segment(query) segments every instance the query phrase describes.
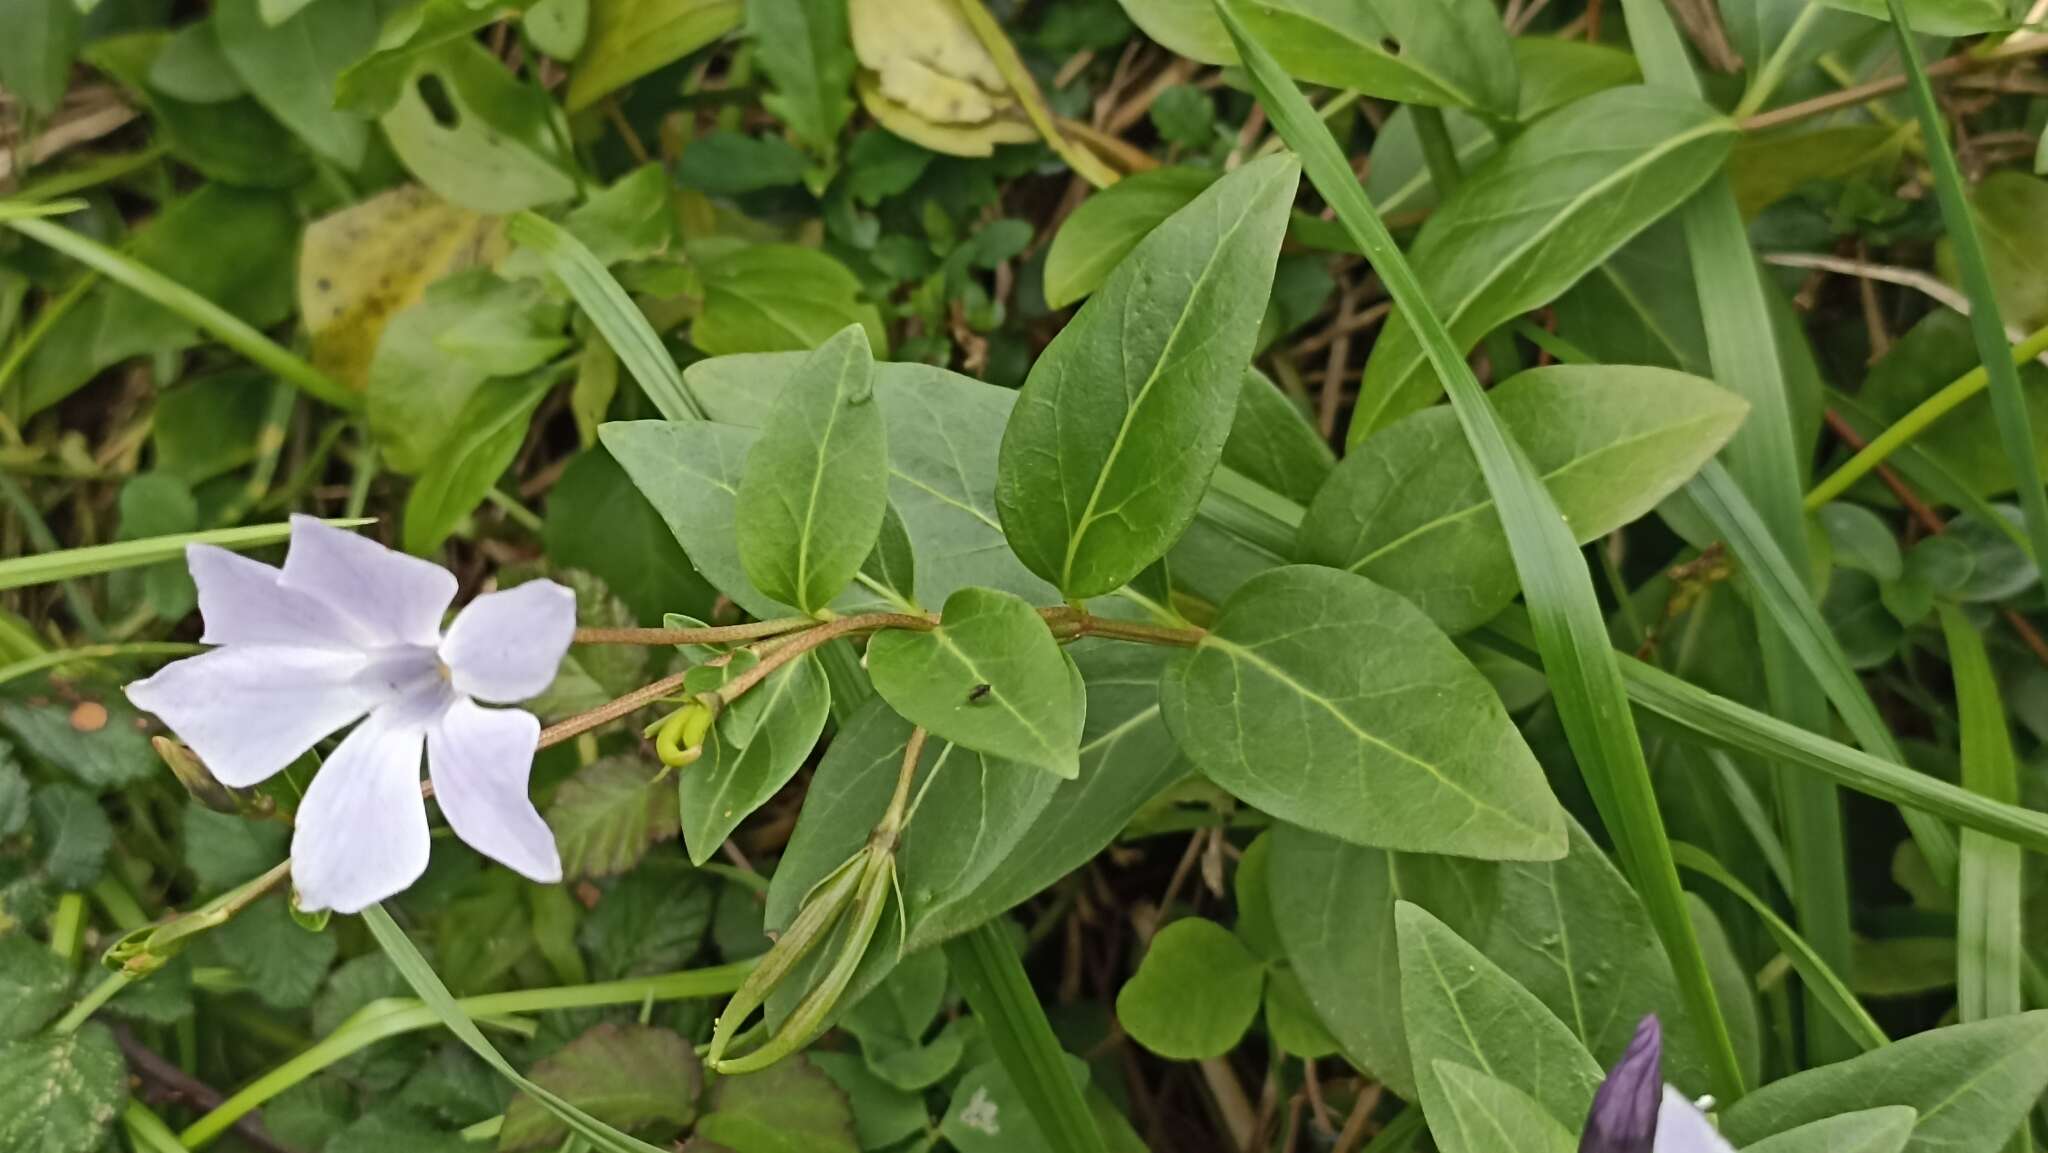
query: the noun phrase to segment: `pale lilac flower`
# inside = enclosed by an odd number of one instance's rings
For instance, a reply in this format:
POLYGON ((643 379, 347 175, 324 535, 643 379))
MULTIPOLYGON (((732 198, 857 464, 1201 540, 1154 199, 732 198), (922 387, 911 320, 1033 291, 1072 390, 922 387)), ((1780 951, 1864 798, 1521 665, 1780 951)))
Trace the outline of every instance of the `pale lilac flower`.
POLYGON ((1643 1017, 1629 1046, 1598 1089, 1580 1140, 1579 1153, 1735 1153, 1700 1108, 1661 1078, 1661 1028, 1655 1014, 1643 1017))
POLYGON ((440 626, 458 585, 447 570, 304 516, 294 516, 287 558, 281 570, 211 546, 193 545, 186 552, 205 626, 201 641, 222 647, 169 665, 126 689, 135 705, 158 715, 227 786, 250 787, 284 768, 329 734, 363 718, 327 758, 301 800, 292 843, 292 875, 302 908, 355 912, 408 887, 427 867, 430 839, 419 774, 423 747, 440 809, 456 835, 476 849, 536 881, 557 882, 562 872, 553 835, 530 801, 526 788, 540 728, 536 717, 522 710, 482 708, 478 700, 504 705, 536 696, 550 684, 576 625, 574 593, 544 579, 475 598, 443 633, 440 626))

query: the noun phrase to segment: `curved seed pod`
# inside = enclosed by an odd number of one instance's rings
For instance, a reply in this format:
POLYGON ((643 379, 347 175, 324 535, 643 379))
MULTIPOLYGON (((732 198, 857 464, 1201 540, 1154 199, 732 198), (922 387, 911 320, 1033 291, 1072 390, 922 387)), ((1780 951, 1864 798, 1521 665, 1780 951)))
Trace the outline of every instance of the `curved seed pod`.
POLYGON ((705 1057, 706 1064, 715 1071, 722 1070, 721 1057, 736 1035, 739 1027, 800 962, 827 937, 862 887, 868 872, 869 851, 864 847, 822 882, 772 948, 756 966, 719 1015, 705 1057))

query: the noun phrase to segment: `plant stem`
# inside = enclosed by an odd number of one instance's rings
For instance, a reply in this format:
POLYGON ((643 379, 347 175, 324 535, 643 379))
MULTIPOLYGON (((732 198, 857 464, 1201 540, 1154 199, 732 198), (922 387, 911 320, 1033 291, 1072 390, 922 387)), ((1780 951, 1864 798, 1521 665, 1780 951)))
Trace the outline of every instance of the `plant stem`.
MULTIPOLYGON (((1808 510, 1816 509, 1838 497, 1948 413, 1985 390, 1991 377, 1985 365, 1980 365, 1927 398, 1871 440, 1867 445, 1812 489, 1803 501, 1808 510)), ((2048 326, 2031 333, 2010 351, 2015 366, 2048 352, 2048 326)))
POLYGON ((572 639, 577 644, 615 644, 656 646, 679 645, 715 645, 773 637, 818 625, 816 620, 804 617, 790 617, 743 623, 738 625, 697 628, 579 628, 572 639))
POLYGON ((729 704, 783 666, 834 639, 884 628, 897 628, 927 632, 937 626, 937 619, 929 615, 877 612, 843 617, 783 638, 778 646, 766 652, 754 666, 719 689, 717 694, 722 703, 729 704))
POLYGON ((135 642, 137 643, 92 645, 50 652, 0 667, 0 684, 46 669, 76 662, 131 656, 185 656, 205 651, 203 646, 178 642, 135 642))
POLYGON ((1806 4, 1759 70, 1732 114, 1738 120, 1746 119, 1766 104, 1784 78, 1792 57, 1817 19, 1823 7, 1819 0, 1807 0, 1806 4))
POLYGON ((546 748, 570 739, 622 717, 672 694, 681 688, 686 673, 679 671, 597 708, 558 723, 543 730, 539 737, 538 748, 546 748))
POLYGON ((110 974, 81 999, 52 1026, 52 1032, 58 1035, 67 1035, 75 1031, 96 1011, 134 980, 133 976, 124 971, 117 971, 110 974))
MULTIPOLYGON (((1746 132, 1757 132, 1846 108, 1895 92, 1908 86, 1909 76, 1901 74, 1883 78, 1743 119, 1739 126, 1746 132)), ((2011 39, 1993 51, 1980 55, 1967 52, 1948 57, 1924 68, 1924 75, 1929 78, 1951 75, 1998 65, 2033 55, 2048 53, 2048 33, 2011 39)))
POLYGON ((1136 642, 1184 647, 1194 647, 1207 635, 1204 629, 1149 625, 1096 616, 1067 605, 1044 607, 1038 613, 1061 640, 1097 636, 1136 642))
POLYGON ((869 843, 872 851, 884 853, 893 852, 906 820, 911 789, 928 735, 926 729, 920 726, 913 729, 907 740, 894 792, 882 818, 872 831, 869 843))

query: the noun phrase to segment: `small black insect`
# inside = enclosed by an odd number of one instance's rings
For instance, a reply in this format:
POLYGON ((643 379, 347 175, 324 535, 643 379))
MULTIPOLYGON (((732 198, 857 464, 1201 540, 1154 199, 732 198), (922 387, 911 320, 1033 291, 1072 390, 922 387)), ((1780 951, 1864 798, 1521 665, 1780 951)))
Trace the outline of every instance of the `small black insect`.
POLYGON ((969 702, 977 702, 987 697, 992 692, 992 686, 987 683, 980 683, 973 686, 966 697, 969 702))

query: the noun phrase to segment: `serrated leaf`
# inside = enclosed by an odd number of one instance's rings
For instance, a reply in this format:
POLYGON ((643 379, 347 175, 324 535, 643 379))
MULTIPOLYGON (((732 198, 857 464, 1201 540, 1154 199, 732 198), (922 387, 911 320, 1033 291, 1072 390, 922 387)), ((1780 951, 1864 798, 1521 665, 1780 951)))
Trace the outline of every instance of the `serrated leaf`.
POLYGON ((1205 918, 1189 917, 1172 922, 1153 936, 1134 976, 1119 991, 1116 1002, 1117 1019, 1134 1040, 1156 1054, 1175 1060, 1198 1060, 1221 1056, 1236 1047, 1258 1013, 1265 979, 1264 967, 1234 933, 1205 918))
MULTIPOLYGON (((1421 8, 1395 0, 1289 0, 1246 10, 1246 26, 1275 54, 1290 75, 1305 81, 1361 91, 1405 103, 1470 107, 1509 120, 1516 112, 1516 73, 1511 41, 1493 7, 1482 0, 1454 0, 1421 8)), ((1220 21, 1206 0, 1121 0, 1126 11, 1147 35, 1176 53, 1214 64, 1234 64, 1238 58, 1220 21)))
POLYGON ((622 756, 605 758, 583 767, 557 788, 546 815, 560 852, 564 877, 599 877, 626 872, 639 862, 650 845, 674 836, 680 831, 677 791, 657 782, 658 770, 639 758, 622 756))
MULTIPOLYGON (((1411 262, 1428 298, 1457 343, 1468 349, 1499 324, 1554 299, 1631 238, 1679 204, 1719 168, 1733 142, 1734 125, 1695 97, 1633 85, 1595 93, 1536 123, 1479 167, 1431 216, 1409 251, 1411 262)), ((1408 319, 1396 311, 1372 349, 1348 436, 1352 444, 1434 400, 1441 390, 1408 319)))
MULTIPOLYGON (((697 1116, 697 1098, 703 1078, 699 1060, 687 1041, 671 1030, 635 1024, 606 1023, 594 1026, 530 1069, 529 1078, 603 1123, 635 1133, 670 1135, 687 1127, 697 1116)), ((521 1094, 507 1108, 497 1147, 503 1153, 559 1146, 569 1135, 568 1126, 532 1099, 521 1094)))
POLYGON ((1412 1100, 1417 1092, 1401 1010, 1401 972, 1394 913, 1398 901, 1418 902, 1469 939, 1482 939, 1499 900, 1497 864, 1424 854, 1399 854, 1352 845, 1287 824, 1275 828, 1268 882, 1276 924, 1294 970, 1316 1012, 1351 1061, 1412 1100))
POLYGON ((9 695, 0 696, 0 726, 14 734, 21 752, 57 768, 96 792, 114 790, 147 778, 161 770, 138 713, 117 689, 98 681, 68 681, 62 691, 47 677, 8 684, 9 695))
MULTIPOLYGON (((1519 589, 1514 560, 1481 470, 1451 409, 1439 406, 1409 415, 1353 448, 1315 496, 1298 532, 1301 559, 1361 574, 1409 598, 1448 632, 1459 633, 1481 625, 1512 600, 1519 589)), ((1505 427, 1526 450, 1580 542, 1592 541, 1643 516, 1694 474, 1733 434, 1748 411, 1742 399, 1699 377, 1646 367, 1553 366, 1519 374, 1489 394, 1505 427)))
POLYGON ((331 932, 309 932, 293 919, 284 896, 268 896, 240 911, 232 920, 201 938, 201 945, 209 958, 208 963, 225 965, 237 972, 261 1001, 275 1009, 296 1009, 309 1004, 338 951, 338 942, 331 932))
POLYGON ((851 580, 874 547, 887 506, 887 450, 881 413, 872 392, 873 361, 864 330, 856 325, 841 330, 806 359, 782 389, 763 431, 749 451, 735 500, 739 556, 750 579, 763 593, 813 614, 826 607, 851 580))
POLYGON ((128 1094, 126 1064, 111 1034, 103 1025, 88 1023, 72 1033, 0 1044, 0 1151, 7 1153, 88 1153, 99 1148, 128 1094))
POLYGON ((36 847, 42 858, 43 869, 54 884, 63 889, 83 890, 100 877, 106 855, 113 845, 115 830, 93 795, 71 784, 50 784, 36 789, 32 799, 36 847))
POLYGON ((830 711, 831 692, 816 656, 807 655, 777 671, 751 690, 715 725, 699 762, 681 771, 678 781, 683 838, 693 863, 700 865, 714 856, 727 837, 749 815, 776 794, 800 768, 816 744, 830 711), (749 716, 732 715, 742 705, 750 706, 749 716))
POLYGON ((834 1083, 800 1054, 786 1059, 756 1074, 719 1078, 713 1092, 710 1109, 695 1129, 697 1137, 723 1145, 736 1153, 857 1153, 853 1118, 845 1096, 834 1083))
POLYGON ((980 752, 1039 767, 1067 780, 1079 776, 1078 750, 1087 706, 1084 683, 1035 610, 1020 598, 994 590, 968 588, 948 597, 938 625, 930 630, 889 629, 869 642, 867 664, 877 692, 899 713, 938 736, 980 752))
POLYGON ((1003 436, 995 497, 1006 536, 1020 561, 1071 599, 1114 591, 1164 554, 1191 521, 1222 454, 1246 364, 1252 353, 1298 176, 1298 167, 1286 157, 1251 162, 1219 181, 1145 237, 1033 365, 1003 436))
POLYGON ((183 859, 195 879, 200 895, 218 894, 254 878, 278 863, 288 854, 290 827, 278 821, 265 821, 212 811, 196 799, 188 799, 183 815, 183 859))
POLYGON ((1167 722, 1181 748, 1205 774, 1241 799, 1289 822, 1368 846, 1496 859, 1553 859, 1565 851, 1564 821, 1542 772, 1484 676, 1412 604, 1361 576, 1310 566, 1289 566, 1264 572, 1237 589, 1197 647, 1175 660, 1162 679, 1161 700, 1167 722))
POLYGON ((1498 1078, 1531 1097, 1560 1124, 1577 1125, 1585 1116, 1605 1073, 1568 1029, 1542 1003, 1464 939, 1420 906, 1400 901, 1395 911, 1402 977, 1403 1019, 1417 1074, 1420 1098, 1426 1111, 1435 1115, 1444 1101, 1446 1089, 1435 1073, 1442 1061, 1464 1065, 1498 1078))
POLYGON ((757 45, 755 60, 777 89, 763 98, 764 107, 782 119, 799 142, 830 165, 835 154, 837 137, 851 113, 854 103, 850 93, 855 64, 847 23, 847 11, 843 5, 805 3, 800 0, 748 0, 747 28, 757 45))

